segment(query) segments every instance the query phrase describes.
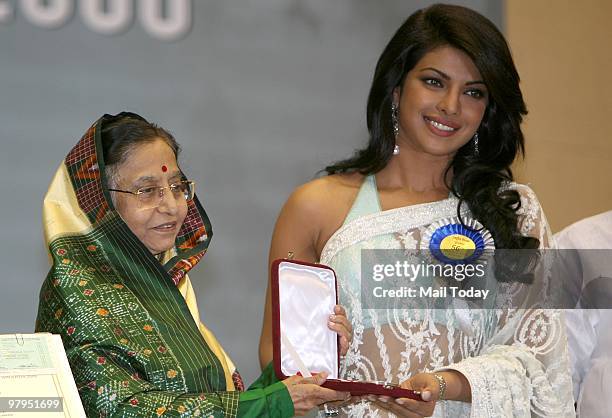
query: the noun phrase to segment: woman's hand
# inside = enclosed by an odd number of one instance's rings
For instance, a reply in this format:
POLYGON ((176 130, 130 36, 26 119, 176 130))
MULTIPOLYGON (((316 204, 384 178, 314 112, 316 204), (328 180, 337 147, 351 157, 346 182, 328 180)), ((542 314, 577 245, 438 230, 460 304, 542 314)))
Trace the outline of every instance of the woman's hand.
POLYGON ((346 315, 345 309, 340 305, 336 305, 334 308, 334 314, 330 315, 328 324, 328 328, 338 333, 340 337, 340 353, 343 357, 348 351, 349 345, 352 340, 352 327, 346 315))
MULTIPOLYGON (((399 385, 406 389, 410 389, 421 393, 422 402, 407 398, 399 398, 395 399, 384 396, 368 396, 368 400, 372 401, 380 407, 388 410, 397 415, 402 417, 415 418, 428 417, 433 415, 436 403, 440 398, 441 382, 431 373, 418 373, 399 385)), ((471 402, 471 388, 466 378, 459 372, 451 370, 434 373, 441 377, 445 383, 444 395, 444 399, 471 402)))
POLYGON ((294 414, 297 416, 302 416, 312 409, 323 403, 337 401, 347 401, 350 397, 350 393, 344 392, 339 392, 319 386, 324 383, 327 377, 327 373, 323 372, 315 375, 310 378, 306 378, 299 376, 293 376, 283 381, 287 388, 293 402, 294 408, 294 414))
POLYGON ((439 395, 439 385, 438 381, 432 374, 426 373, 420 373, 413 376, 408 380, 404 381, 400 386, 405 389, 410 389, 420 392, 423 401, 419 401, 407 398, 400 398, 394 399, 387 396, 368 396, 368 400, 374 403, 381 408, 385 409, 400 417, 415 418, 429 417, 433 414, 439 395))

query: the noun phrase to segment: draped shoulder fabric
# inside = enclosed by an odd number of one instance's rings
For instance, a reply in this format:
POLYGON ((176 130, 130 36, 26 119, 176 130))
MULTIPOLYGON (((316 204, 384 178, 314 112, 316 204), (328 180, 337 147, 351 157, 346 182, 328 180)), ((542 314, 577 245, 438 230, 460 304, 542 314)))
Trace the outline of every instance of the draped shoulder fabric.
MULTIPOLYGON (((332 266, 338 277, 340 303, 345 306, 354 330, 353 340, 341 366, 341 377, 353 380, 369 380, 401 382, 417 373, 454 369, 465 375, 471 386, 472 402, 442 401, 437 403, 433 417, 505 418, 510 417, 572 417, 574 412, 562 312, 545 309, 517 309, 506 311, 499 309, 365 309, 362 302, 361 273, 363 250, 384 249, 412 252, 427 248, 425 237, 432 224, 457 216, 458 200, 452 196, 445 200, 382 211, 374 176, 367 176, 344 223, 327 242, 321 254, 321 263, 332 266)), ((521 197, 519 232, 523 235, 538 238, 543 249, 551 243, 548 225, 534 192, 526 185, 508 184, 503 187, 516 189, 521 197)), ((343 408, 344 415, 354 417, 386 417, 387 413, 366 401, 343 408)), ((470 210, 462 206, 461 213, 463 220, 471 217, 470 210)))
MULTIPOLYGON (((577 403, 577 413, 579 417, 598 418, 609 417, 612 409, 612 399, 609 395, 612 384, 612 310, 582 306, 582 297, 578 309, 571 309, 566 311, 568 338, 575 398, 577 403)), ((611 262, 612 250, 612 210, 579 221, 565 228, 554 236, 559 248, 581 250, 574 252, 577 266, 575 279, 581 296, 597 294, 604 298, 609 297, 612 287, 612 266, 611 262)))
POLYGON ((55 174, 44 201, 43 222, 52 267, 41 289, 36 329, 61 335, 77 386, 88 416, 156 417, 161 416, 292 416, 293 404, 284 384, 276 381, 268 370, 249 391, 242 392, 242 382, 233 364, 213 335, 200 321, 194 294, 187 274, 203 257, 213 234, 207 215, 196 198, 189 202, 187 216, 177 237, 175 247, 164 255, 160 263, 129 229, 115 210, 106 187, 100 131, 106 116, 96 122, 69 153, 55 174))

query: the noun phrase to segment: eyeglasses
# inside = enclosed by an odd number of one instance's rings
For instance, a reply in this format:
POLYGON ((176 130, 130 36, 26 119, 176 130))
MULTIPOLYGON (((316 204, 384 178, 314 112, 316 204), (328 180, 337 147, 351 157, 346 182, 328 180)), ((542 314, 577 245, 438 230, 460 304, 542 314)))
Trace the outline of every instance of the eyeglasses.
POLYGON ((165 194, 165 190, 169 189, 175 200, 185 199, 185 201, 189 201, 193 199, 195 190, 195 181, 183 180, 164 187, 156 186, 149 186, 141 188, 135 191, 122 190, 118 189, 107 189, 111 191, 130 194, 136 196, 139 209, 145 209, 156 208, 160 205, 165 194))

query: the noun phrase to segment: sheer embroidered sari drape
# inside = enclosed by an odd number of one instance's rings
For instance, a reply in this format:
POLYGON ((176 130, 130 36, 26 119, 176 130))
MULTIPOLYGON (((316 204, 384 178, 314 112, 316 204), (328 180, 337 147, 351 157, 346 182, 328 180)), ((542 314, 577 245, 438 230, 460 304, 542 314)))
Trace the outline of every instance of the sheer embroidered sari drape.
MULTIPOLYGON (((416 250, 427 248, 422 236, 432 223, 457 215, 458 199, 450 197, 446 200, 384 211, 380 210, 374 177, 367 177, 344 224, 328 241, 321 255, 321 262, 334 268, 338 277, 340 301, 346 308, 354 329, 353 341, 341 367, 341 377, 350 379, 401 382, 416 373, 454 368, 464 374, 471 385, 472 403, 449 401, 438 402, 434 417, 574 417, 574 411, 562 314, 556 310, 530 309, 431 310, 387 309, 364 309, 360 296, 361 251, 365 249, 393 249, 416 250)), ((538 238, 543 249, 551 244, 548 225, 535 195, 527 186, 511 184, 521 194, 520 233, 538 238)), ((391 416, 367 402, 360 402, 344 408, 342 413, 353 417, 391 416)), ((469 211, 464 209, 461 216, 470 217, 469 211)), ((541 271, 538 277, 546 276, 541 271)))

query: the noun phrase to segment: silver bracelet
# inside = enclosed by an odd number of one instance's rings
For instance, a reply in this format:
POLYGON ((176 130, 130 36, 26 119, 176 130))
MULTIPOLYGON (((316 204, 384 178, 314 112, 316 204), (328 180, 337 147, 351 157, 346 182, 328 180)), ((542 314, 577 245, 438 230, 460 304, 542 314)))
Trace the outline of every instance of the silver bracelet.
POLYGON ((433 374, 434 378, 438 381, 439 389, 438 401, 439 400, 445 400, 445 394, 447 386, 446 382, 443 376, 439 374, 435 373, 433 374))

